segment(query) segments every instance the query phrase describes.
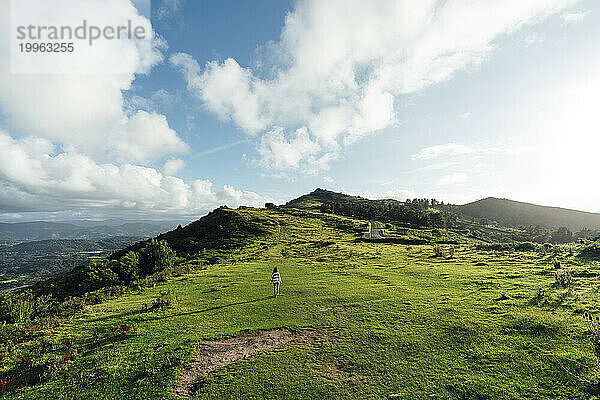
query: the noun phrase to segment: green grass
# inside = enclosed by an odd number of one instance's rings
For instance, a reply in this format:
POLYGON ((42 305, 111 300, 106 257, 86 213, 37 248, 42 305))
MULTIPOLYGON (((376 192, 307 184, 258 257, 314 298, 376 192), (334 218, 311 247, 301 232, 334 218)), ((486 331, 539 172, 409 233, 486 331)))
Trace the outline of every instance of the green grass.
POLYGON ((35 347, 28 350, 37 365, 49 357, 61 358, 65 353, 64 337, 71 337, 76 355, 48 379, 11 395, 15 398, 152 399, 171 398, 177 372, 193 358, 197 342, 282 327, 295 331, 311 331, 307 340, 234 363, 201 380, 195 399, 384 399, 394 393, 409 399, 510 399, 514 398, 591 399, 590 389, 575 377, 591 379, 598 371, 587 341, 581 311, 598 312, 597 263, 579 264, 568 253, 547 255, 530 252, 482 252, 469 245, 460 245, 454 259, 434 258, 432 247, 360 242, 354 240, 365 230, 365 222, 330 216, 324 219, 305 211, 272 212, 242 209, 242 215, 253 213, 276 222, 275 232, 246 247, 231 252, 229 261, 201 266, 190 274, 178 277, 139 293, 131 293, 92 307, 59 326, 41 331, 52 344, 52 352, 35 359, 35 347), (554 288, 553 259, 557 257, 577 273, 574 288, 554 288), (171 290, 182 300, 179 307, 164 311, 145 310, 162 291, 171 290), (283 278, 280 298, 271 298, 270 272, 275 265, 279 267, 283 278), (123 334, 121 324, 133 322, 137 328, 123 334))

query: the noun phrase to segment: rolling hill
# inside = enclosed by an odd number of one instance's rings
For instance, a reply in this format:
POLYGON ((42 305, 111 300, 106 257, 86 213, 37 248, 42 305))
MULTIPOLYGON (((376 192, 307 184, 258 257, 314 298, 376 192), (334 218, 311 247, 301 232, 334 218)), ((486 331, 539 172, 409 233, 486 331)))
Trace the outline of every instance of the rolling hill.
POLYGON ((354 196, 318 188, 312 192, 289 201, 282 207, 289 208, 294 208, 318 210, 322 204, 327 203, 365 202, 367 199, 358 196, 354 196))
MULTIPOLYGON (((581 381, 597 382, 600 369, 588 336, 589 326, 581 315, 600 313, 599 291, 592 290, 600 273, 597 263, 559 246, 549 254, 542 245, 519 248, 478 246, 470 236, 463 236, 453 245, 451 255, 435 242, 447 229, 415 228, 413 234, 428 235, 430 243, 387 243, 362 240, 367 224, 363 219, 291 207, 270 209, 242 207, 238 209, 219 208, 197 221, 159 236, 178 251, 171 271, 158 270, 126 285, 101 269, 81 268, 61 282, 75 286, 83 282, 107 278, 106 285, 93 292, 75 293, 75 297, 55 296, 57 313, 17 323, 12 316, 3 316, 0 333, 13 341, 4 349, 2 365, 8 398, 141 399, 173 399, 185 380, 189 399, 372 399, 401 398, 484 399, 526 398, 589 399, 592 388, 581 381), (271 335, 288 335, 291 341, 256 352, 250 343, 267 343, 271 335), (274 298, 269 280, 274 266, 280 269, 283 280, 280 297, 274 298), (557 276, 572 277, 569 288, 557 284, 557 276), (225 356, 231 348, 239 357, 225 356)), ((309 207, 332 194, 320 192, 297 203, 309 207)), ((102 265, 108 269, 126 265, 116 260, 102 265)), ((54 280, 62 295, 69 288, 54 280)))
POLYGON ((537 225, 551 228, 566 227, 573 231, 577 231, 584 228, 595 229, 600 229, 600 214, 555 207, 542 206, 528 203, 491 197, 456 207, 459 212, 466 216, 481 219, 486 219, 497 222, 503 225, 518 226, 537 225))

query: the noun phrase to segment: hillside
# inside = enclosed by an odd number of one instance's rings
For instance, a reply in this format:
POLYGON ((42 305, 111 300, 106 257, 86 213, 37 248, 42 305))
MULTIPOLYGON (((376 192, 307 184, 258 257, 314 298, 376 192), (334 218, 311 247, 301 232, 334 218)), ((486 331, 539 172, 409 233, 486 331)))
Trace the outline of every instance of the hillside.
MULTIPOLYGON (((272 234, 277 226, 276 222, 248 208, 242 208, 235 210, 221 207, 184 227, 180 227, 157 236, 157 239, 166 241, 172 249, 180 255, 186 255, 198 253, 204 249, 217 249, 224 250, 241 247, 266 235, 272 234)), ((139 243, 115 253, 114 258, 120 257, 128 251, 139 249, 144 243, 139 243)))
POLYGON ((317 210, 325 203, 332 203, 361 202, 367 200, 361 197, 348 195, 323 189, 318 188, 312 192, 289 201, 282 207, 317 210))
POLYGON ((521 202, 506 199, 490 198, 485 199, 473 202, 465 205, 457 206, 457 210, 466 216, 478 219, 486 219, 490 221, 495 221, 503 225, 518 226, 538 225, 551 228, 566 227, 573 231, 578 231, 584 228, 595 229, 600 229, 600 214, 586 212, 555 207, 550 207, 521 202))
MULTIPOLYGON (((0 325, 0 333, 13 340, 0 363, 4 379, 10 378, 7 398, 66 398, 173 399, 183 384, 193 399, 372 399, 399 398, 485 399, 524 398, 590 399, 593 388, 581 382, 595 380, 600 372, 586 333, 589 328, 580 315, 585 312, 600 314, 600 292, 590 289, 600 273, 599 265, 578 258, 572 249, 557 247, 547 254, 545 246, 501 247, 486 250, 463 236, 450 255, 437 255, 429 243, 401 244, 369 242, 361 239, 367 224, 365 220, 286 207, 272 210, 254 208, 218 209, 189 225, 160 236, 177 249, 179 257, 171 275, 160 273, 120 287, 113 280, 108 287, 63 302, 60 313, 72 306, 77 312, 63 317, 49 317, 44 324, 0 325), (280 297, 274 299, 269 281, 274 265, 280 269, 283 280, 280 297), (555 275, 568 273, 572 280, 568 287, 557 285, 555 275), (273 343, 269 338, 275 336, 287 339, 273 343)), ((444 229, 426 229, 421 233, 442 234, 444 229)))

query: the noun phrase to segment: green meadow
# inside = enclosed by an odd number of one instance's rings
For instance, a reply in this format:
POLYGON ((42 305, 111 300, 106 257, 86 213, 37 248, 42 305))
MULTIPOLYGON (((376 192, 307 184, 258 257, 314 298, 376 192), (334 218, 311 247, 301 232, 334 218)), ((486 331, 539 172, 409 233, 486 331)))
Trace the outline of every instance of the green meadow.
POLYGON ((301 334, 299 339, 281 348, 272 349, 231 364, 197 379, 192 399, 384 399, 388 398, 417 399, 596 399, 598 369, 583 314, 598 312, 600 266, 598 261, 578 258, 575 247, 562 246, 528 251, 479 250, 475 241, 449 231, 442 234, 458 239, 453 257, 435 256, 432 244, 375 243, 361 240, 367 221, 297 210, 240 209, 227 211, 268 226, 267 232, 222 253, 216 262, 207 250, 179 259, 178 273, 162 282, 131 288, 105 302, 88 306, 73 316, 37 324, 18 344, 4 344, 3 377, 21 368, 34 370, 52 364, 37 381, 6 393, 5 398, 44 399, 171 399, 179 372, 187 367, 198 352, 198 342, 281 328, 301 334), (281 296, 273 298, 269 279, 274 265, 282 274, 281 296), (151 305, 163 292, 178 297, 162 310, 151 305), (561 287, 556 276, 567 272, 573 281, 561 287))

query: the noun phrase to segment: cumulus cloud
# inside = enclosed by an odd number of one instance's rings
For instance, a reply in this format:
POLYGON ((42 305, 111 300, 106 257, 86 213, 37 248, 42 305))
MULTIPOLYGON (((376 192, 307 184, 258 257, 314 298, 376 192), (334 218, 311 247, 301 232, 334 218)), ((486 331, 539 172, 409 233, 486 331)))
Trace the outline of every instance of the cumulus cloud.
POLYGON ((497 40, 520 29, 525 25, 538 23, 550 15, 561 12, 576 0, 508 0, 504 1, 476 0, 462 2, 381 0, 377 1, 343 0, 300 0, 287 17, 278 42, 266 44, 259 67, 241 66, 236 60, 210 61, 203 68, 190 55, 181 53, 171 56, 171 63, 183 73, 190 91, 203 101, 205 107, 223 120, 231 121, 251 136, 261 135, 256 144, 263 165, 276 169, 303 171, 312 163, 314 168, 327 168, 328 162, 337 158, 344 147, 396 123, 395 102, 399 96, 416 92, 449 79, 459 71, 479 65, 498 45, 497 40), (320 160, 316 166, 311 160, 320 160))
POLYGON ((185 166, 185 162, 183 160, 179 159, 170 159, 165 162, 165 164, 163 167, 163 172, 165 175, 169 175, 171 176, 175 175, 185 166))
POLYGON ((130 164, 98 164, 89 157, 75 152, 63 152, 53 155, 53 147, 48 141, 27 139, 17 140, 0 130, 0 185, 9 198, 4 199, 0 196, 0 212, 16 211, 15 199, 26 200, 20 207, 20 211, 36 209, 45 202, 51 204, 57 209, 80 207, 128 210, 139 212, 157 212, 179 214, 203 213, 219 205, 225 204, 235 208, 241 204, 256 206, 263 205, 266 199, 252 192, 239 191, 227 185, 220 191, 213 191, 211 182, 206 180, 196 180, 190 184, 169 174, 181 166, 181 160, 169 160, 164 167, 165 175, 152 168, 130 164))
POLYGON ((152 67, 163 61, 162 51, 166 48, 166 43, 152 31, 151 22, 139 14, 129 1, 111 0, 107 3, 99 0, 64 0, 58 7, 54 2, 25 0, 19 3, 21 13, 26 13, 27 19, 45 25, 51 21, 58 25, 80 26, 82 16, 88 16, 91 23, 101 26, 126 26, 129 20, 151 33, 144 40, 104 40, 89 46, 77 42, 76 56, 63 55, 59 60, 41 55, 36 61, 36 68, 43 72, 61 72, 52 70, 58 63, 61 68, 72 73, 61 73, 23 74, 18 70, 11 72, 9 2, 0 2, 0 15, 3 15, 0 30, 0 107, 10 123, 12 134, 18 136, 33 136, 46 139, 97 158, 130 162, 150 162, 169 154, 184 154, 189 148, 170 127, 164 115, 127 109, 123 99, 123 91, 129 90, 136 75, 148 73, 152 67), (117 73, 112 69, 118 65, 117 73))
MULTIPOLYGON (((123 93, 131 88, 136 76, 149 73, 154 66, 162 62, 167 43, 153 32, 150 22, 127 0, 64 0, 59 3, 35 0, 19 0, 17 11, 33 21, 77 26, 83 16, 89 16, 89 22, 101 26, 127 25, 128 19, 153 33, 143 40, 123 39, 110 44, 97 42, 93 47, 77 47, 77 57, 62 57, 60 68, 81 73, 54 73, 24 74, 11 71, 10 42, 11 12, 8 1, 0 1, 0 110, 6 123, 4 128, 0 127, 0 213, 73 210, 101 210, 105 213, 127 212, 197 215, 223 204, 235 207, 241 204, 260 205, 266 200, 253 192, 240 191, 226 185, 222 190, 214 190, 209 180, 186 181, 174 176, 185 164, 175 156, 189 152, 189 147, 170 126, 166 116, 152 111, 152 107, 140 97, 125 102, 123 93), (149 165, 169 156, 162 173, 149 165)), ((42 56, 40 71, 52 71, 54 59, 42 56)), ((157 91, 150 102, 169 100, 169 92, 157 91)))

